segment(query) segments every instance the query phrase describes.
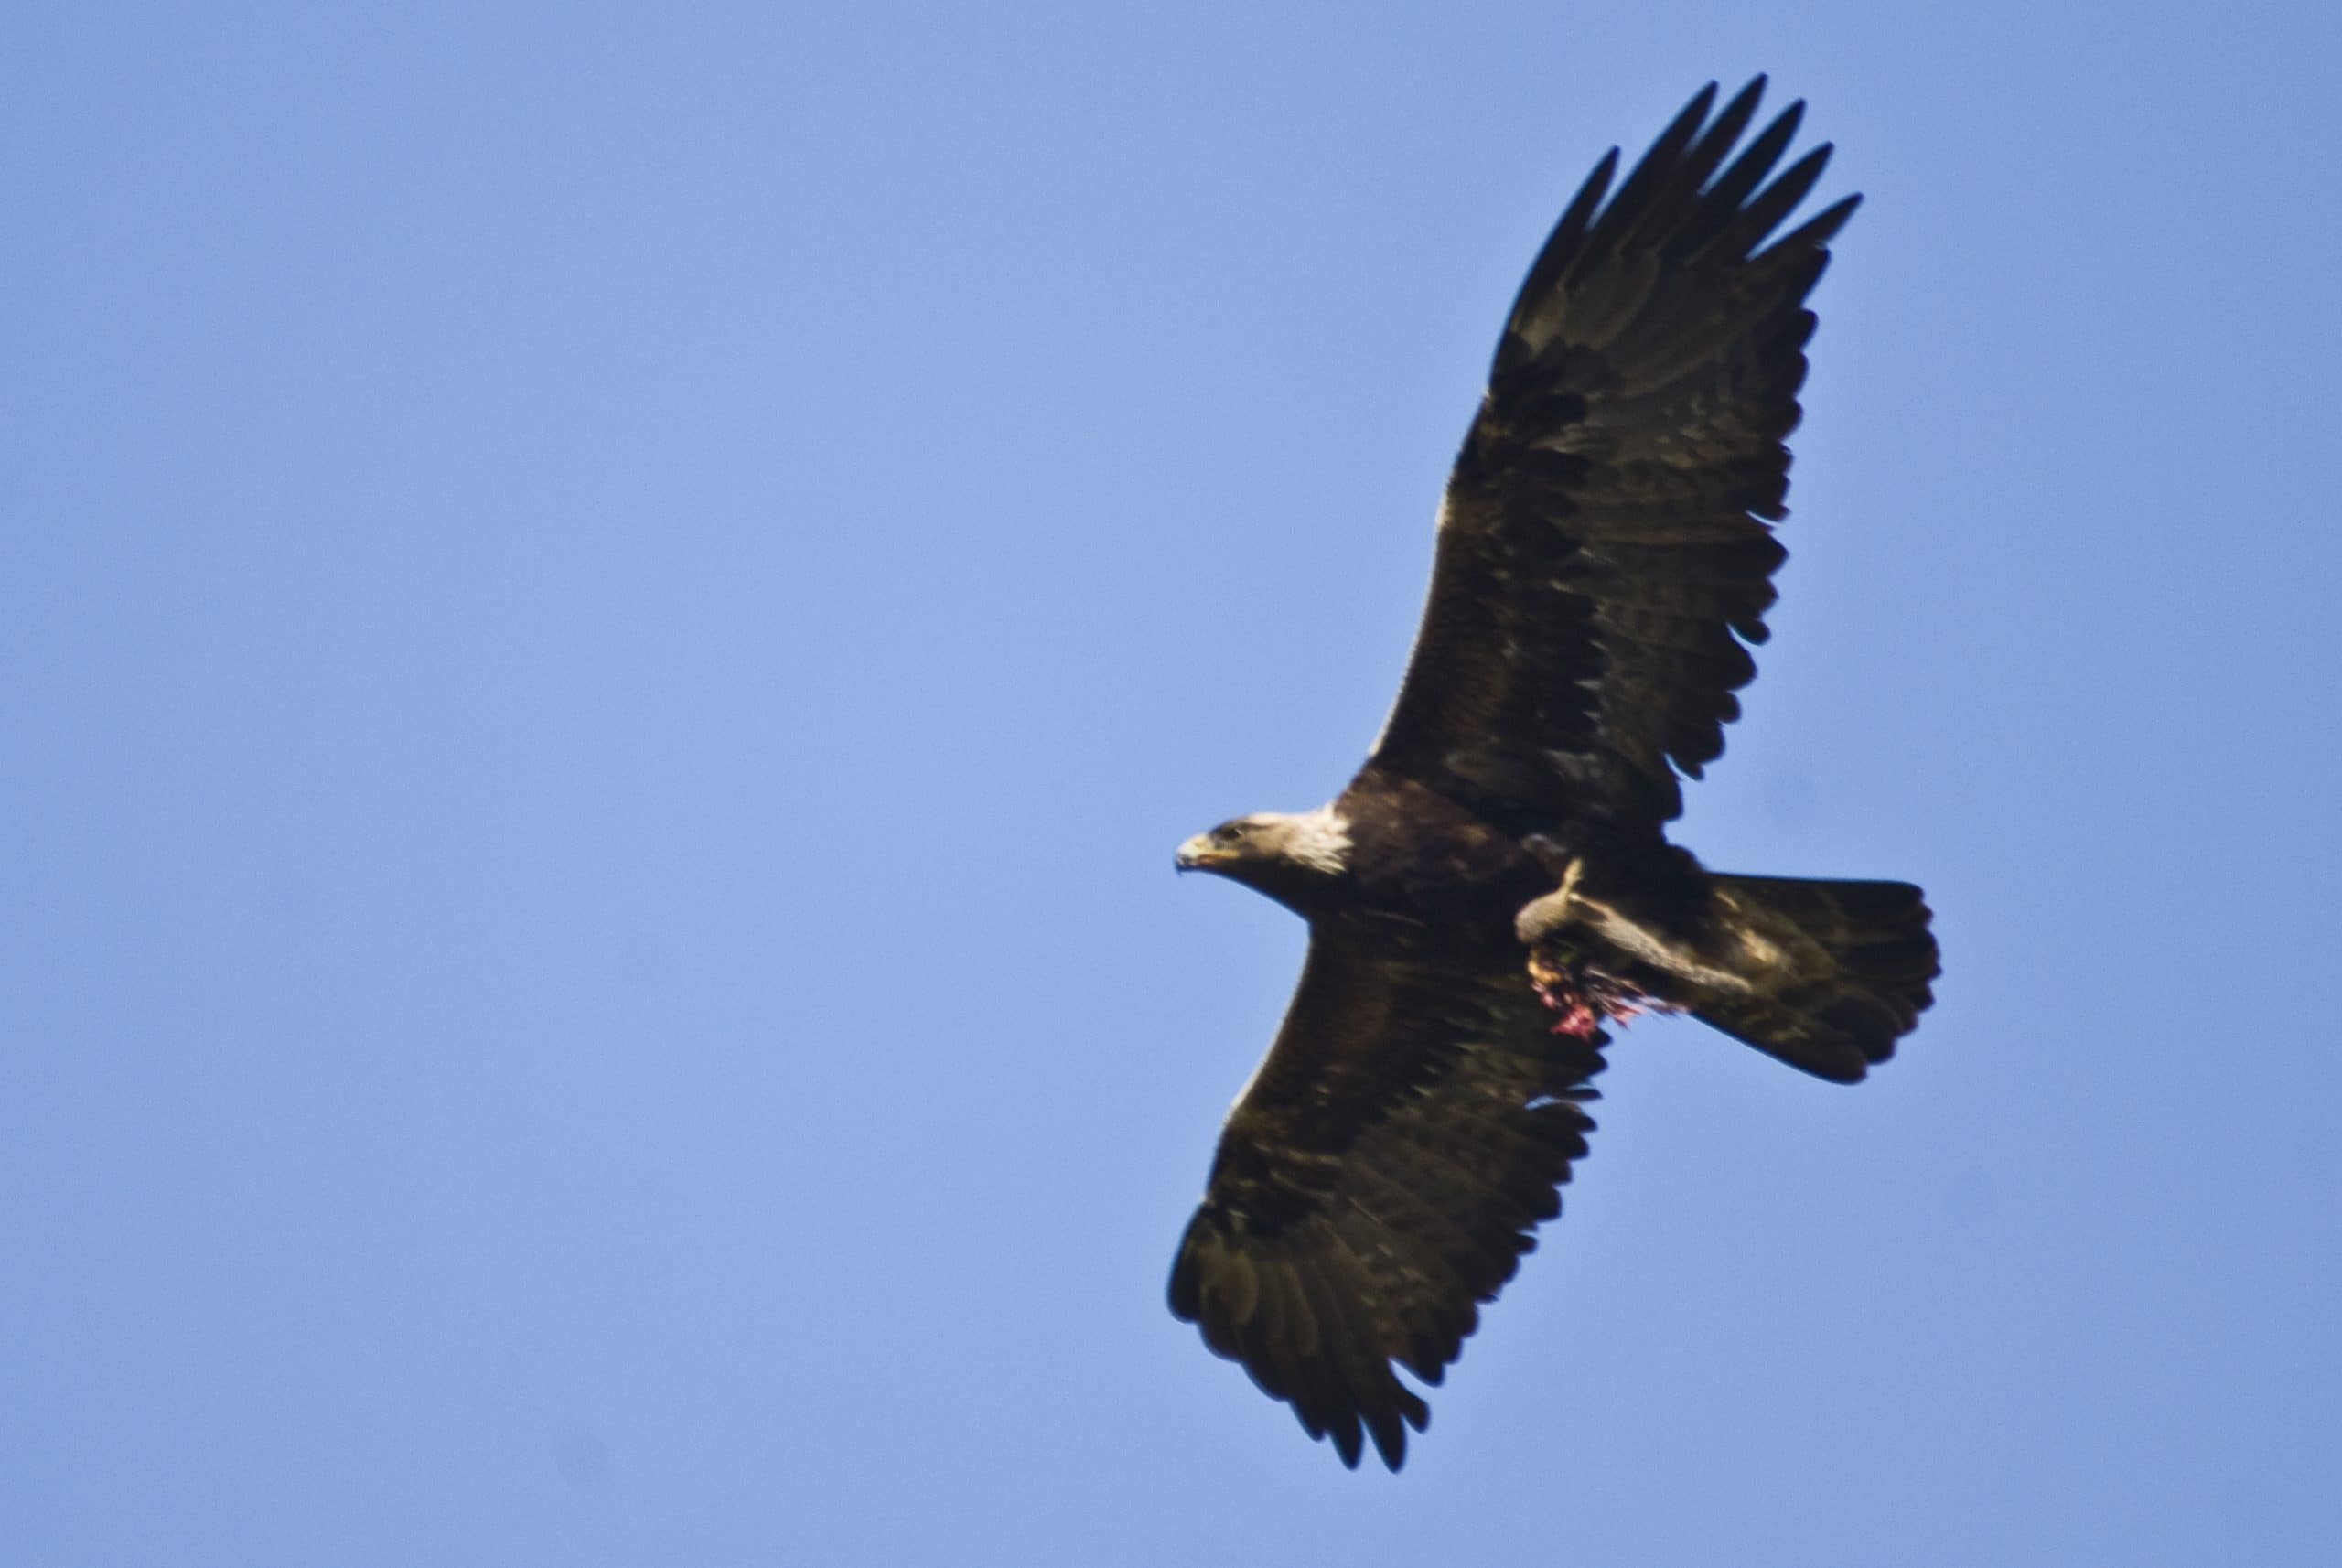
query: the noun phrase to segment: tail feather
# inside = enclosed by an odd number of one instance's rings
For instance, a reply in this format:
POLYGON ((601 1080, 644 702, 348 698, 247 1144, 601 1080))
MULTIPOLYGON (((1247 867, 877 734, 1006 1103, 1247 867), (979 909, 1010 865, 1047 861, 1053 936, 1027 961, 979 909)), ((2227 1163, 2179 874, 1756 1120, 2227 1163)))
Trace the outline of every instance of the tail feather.
POLYGON ((1930 983, 1941 971, 1922 890, 1907 883, 1789 879, 1718 874, 1713 879, 1726 924, 1779 953, 1753 989, 1744 993, 1703 996, 1691 1009, 1702 1021, 1782 1061, 1832 1081, 1857 1082, 1873 1064, 1886 1060, 1933 1000, 1930 983))

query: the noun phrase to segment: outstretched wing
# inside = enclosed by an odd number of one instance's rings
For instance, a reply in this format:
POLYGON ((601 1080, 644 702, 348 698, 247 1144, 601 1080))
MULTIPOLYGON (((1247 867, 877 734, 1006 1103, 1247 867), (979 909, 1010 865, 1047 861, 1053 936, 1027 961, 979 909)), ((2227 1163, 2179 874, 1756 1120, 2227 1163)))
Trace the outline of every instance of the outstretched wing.
POLYGON ((1186 1231, 1170 1280, 1170 1307, 1180 1319, 1197 1322, 1209 1348, 1241 1363, 1262 1391, 1290 1403, 1312 1437, 1330 1437, 1346 1465, 1358 1465, 1363 1431, 1393 1471, 1402 1463, 1408 1424, 1423 1431, 1430 1414, 1423 1399, 1396 1377, 1393 1362, 1434 1385, 1533 1240, 1533 1228, 1560 1212, 1556 1188, 1585 1149, 1600 1043, 1558 1036, 1521 972, 1460 972, 1338 922, 1318 923, 1297 992, 1275 1043, 1227 1121, 1204 1201, 1186 1231))
POLYGON ((1794 103, 1726 164, 1758 105, 1760 77, 1710 120, 1714 84, 1694 98, 1606 204, 1615 149, 1578 192, 1531 268, 1506 326, 1487 392, 1446 490, 1429 604, 1401 694, 1370 765, 1403 774, 1523 828, 1586 816, 1660 822, 1681 810, 1676 770, 1693 778, 1723 750, 1721 727, 1739 714, 1734 693, 1755 674, 1746 644, 1764 641, 1773 571, 1786 556, 1767 522, 1783 519, 1790 433, 1815 318, 1802 303, 1827 264, 1827 244, 1860 199, 1850 196, 1768 246, 1764 242, 1816 183, 1831 150, 1824 145, 1772 177, 1802 114, 1794 103))

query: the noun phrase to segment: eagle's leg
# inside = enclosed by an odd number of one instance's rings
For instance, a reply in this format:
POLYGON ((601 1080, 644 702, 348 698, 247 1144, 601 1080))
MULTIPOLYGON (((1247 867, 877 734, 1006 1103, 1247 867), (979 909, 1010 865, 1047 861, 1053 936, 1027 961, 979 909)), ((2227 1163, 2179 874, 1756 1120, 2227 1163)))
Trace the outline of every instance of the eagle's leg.
MULTIPOLYGON (((1584 859, 1573 857, 1558 872, 1560 884, 1555 891, 1530 901, 1517 912, 1515 925, 1517 938, 1533 950, 1557 934, 1569 920, 1572 903, 1584 872, 1584 859)), ((1542 837, 1529 841, 1532 848, 1542 847, 1546 842, 1542 837)))
MULTIPOLYGON (((1584 873, 1584 859, 1571 856, 1558 870, 1560 887, 1523 906, 1516 917, 1516 936, 1529 948, 1528 972, 1538 995, 1557 1016, 1552 1033, 1589 1040, 1605 1020, 1624 1022, 1652 1009, 1675 1011, 1592 963, 1586 954, 1563 934, 1571 923, 1575 893, 1584 873)), ((1549 840, 1531 840, 1530 845, 1551 868, 1558 856, 1542 853, 1553 848, 1549 840)))
POLYGON ((1515 918, 1516 935, 1530 950, 1528 972, 1540 998, 1557 1016, 1552 1032, 1581 1039, 1590 1039, 1599 1027, 1602 1013, 1583 980, 1584 971, 1576 954, 1559 939, 1570 918, 1570 909, 1584 867, 1582 859, 1573 858, 1558 869, 1560 887, 1523 906, 1515 918))

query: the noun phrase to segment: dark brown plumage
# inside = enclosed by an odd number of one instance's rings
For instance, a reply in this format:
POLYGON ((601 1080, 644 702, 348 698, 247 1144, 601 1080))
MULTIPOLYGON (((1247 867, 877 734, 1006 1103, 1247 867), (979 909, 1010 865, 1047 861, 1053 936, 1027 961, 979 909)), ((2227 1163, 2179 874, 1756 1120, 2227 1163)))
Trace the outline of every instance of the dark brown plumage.
POLYGON ((1369 1440, 1393 1470, 1429 1410, 1396 1369, 1435 1385, 1547 1218, 1587 1135, 1605 1023, 1649 1008, 1686 1012, 1820 1078, 1853 1082, 1915 1026, 1939 964, 1919 889, 1906 884, 1800 881, 1712 874, 1662 834, 1681 809, 1680 781, 1718 757, 1772 603, 1791 432, 1814 318, 1804 305, 1854 197, 1771 239, 1822 173, 1826 145, 1775 173, 1800 120, 1795 104, 1735 152, 1756 114, 1762 78, 1715 113, 1713 84, 1692 102, 1613 195, 1616 151, 1596 167, 1539 254, 1514 306, 1444 503, 1429 603, 1396 707, 1364 767, 1336 802, 1313 813, 1241 818, 1181 846, 1179 864, 1247 883, 1309 919, 1310 953, 1283 1028, 1225 1126, 1209 1187, 1173 1266, 1170 1305, 1354 1466, 1369 1440))

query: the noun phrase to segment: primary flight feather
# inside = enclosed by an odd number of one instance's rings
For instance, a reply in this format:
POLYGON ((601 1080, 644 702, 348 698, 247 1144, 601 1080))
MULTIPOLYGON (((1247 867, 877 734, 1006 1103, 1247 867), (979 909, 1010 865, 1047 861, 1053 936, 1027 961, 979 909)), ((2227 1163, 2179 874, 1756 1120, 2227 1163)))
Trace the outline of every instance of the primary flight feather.
POLYGON ((1804 304, 1858 198, 1848 197, 1780 234, 1827 165, 1826 145, 1780 167, 1803 111, 1794 103, 1743 145, 1765 83, 1757 78, 1717 112, 1713 83, 1694 98, 1615 192, 1616 150, 1598 164, 1539 253, 1513 306, 1442 505, 1430 598, 1396 704, 1367 762, 1339 798, 1313 812, 1240 817, 1180 846, 1176 864, 1252 886, 1309 921, 1310 950, 1282 1029, 1231 1113, 1169 1282, 1171 1308, 1355 1466, 1368 1440, 1394 1471, 1429 1409, 1397 1369, 1435 1385, 1525 1251, 1585 1145, 1606 1023, 1649 1009, 1685 1012, 1818 1078, 1854 1082, 1916 1026, 1939 967, 1920 889, 1900 882, 1810 881, 1714 874, 1663 834, 1681 809, 1680 783, 1719 756, 1774 598, 1789 454, 1815 318, 1804 304))

